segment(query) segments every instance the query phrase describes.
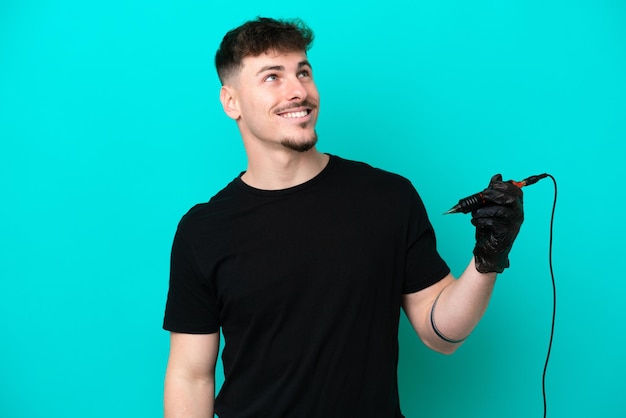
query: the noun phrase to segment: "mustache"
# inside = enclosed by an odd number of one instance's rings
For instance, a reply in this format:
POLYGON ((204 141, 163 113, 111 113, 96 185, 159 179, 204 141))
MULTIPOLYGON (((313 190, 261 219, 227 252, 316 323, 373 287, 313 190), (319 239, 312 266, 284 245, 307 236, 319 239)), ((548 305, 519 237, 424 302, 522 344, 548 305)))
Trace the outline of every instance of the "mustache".
POLYGON ((318 103, 305 99, 304 101, 295 103, 291 103, 276 110, 276 113, 281 113, 293 109, 304 107, 310 108, 311 110, 315 109, 319 106, 318 103))

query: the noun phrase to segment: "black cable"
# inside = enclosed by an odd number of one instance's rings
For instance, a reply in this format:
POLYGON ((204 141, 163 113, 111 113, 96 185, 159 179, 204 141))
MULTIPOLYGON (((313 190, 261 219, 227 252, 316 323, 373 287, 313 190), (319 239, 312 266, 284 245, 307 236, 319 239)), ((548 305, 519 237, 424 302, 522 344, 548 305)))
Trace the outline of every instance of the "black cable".
POLYGON ((542 380, 543 404, 543 417, 546 418, 547 414, 546 384, 546 375, 552 348, 554 333, 556 314, 556 304, 557 300, 556 291, 556 285, 553 267, 552 253, 553 247, 553 232, 555 211, 557 200, 557 184, 555 178, 551 175, 546 175, 551 178, 554 184, 554 199, 550 223, 549 244, 549 265, 553 291, 553 303, 552 318, 550 336, 546 359, 543 371, 542 380))

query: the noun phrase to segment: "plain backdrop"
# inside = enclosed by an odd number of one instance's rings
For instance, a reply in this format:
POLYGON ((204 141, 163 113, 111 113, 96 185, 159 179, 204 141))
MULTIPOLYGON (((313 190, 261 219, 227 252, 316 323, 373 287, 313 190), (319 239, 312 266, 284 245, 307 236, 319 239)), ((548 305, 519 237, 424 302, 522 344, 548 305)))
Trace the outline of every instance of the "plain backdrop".
MULTIPOLYGON (((213 66, 213 54, 226 31, 255 16, 302 17, 317 33, 310 56, 322 101, 318 149, 408 176, 421 194, 438 235, 439 250, 458 276, 471 257, 473 229, 466 215, 441 215, 460 198, 483 189, 495 172, 515 181, 544 171, 556 177, 560 191, 554 226, 553 264, 557 283, 558 309, 552 356, 546 379, 549 417, 624 417, 625 317, 623 168, 626 162, 626 5, 618 0, 434 1, 284 2, 159 0, 105 1, 1 0, 0 15, 0 416, 10 418, 158 417, 162 415, 162 385, 168 350, 168 335, 161 327, 168 282, 170 246, 178 220, 193 204, 206 201, 247 166, 236 125, 224 115, 218 100, 219 84, 213 66)), ((550 213, 555 192, 549 178, 525 190, 526 220, 511 255, 511 268, 500 276, 489 311, 469 340, 453 357, 427 351, 403 318, 400 331, 401 356, 399 367, 402 410, 407 417, 529 418, 543 415, 541 379, 547 350, 552 309, 552 290, 548 260, 550 213)))

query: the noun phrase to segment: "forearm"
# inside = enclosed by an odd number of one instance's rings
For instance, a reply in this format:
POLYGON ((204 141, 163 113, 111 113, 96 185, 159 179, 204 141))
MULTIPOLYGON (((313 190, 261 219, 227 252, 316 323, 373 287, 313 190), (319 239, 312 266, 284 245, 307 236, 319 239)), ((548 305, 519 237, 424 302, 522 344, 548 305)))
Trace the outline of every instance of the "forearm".
POLYGON ((164 399, 164 418, 212 418, 214 411, 215 384, 214 379, 207 378, 203 379, 196 379, 178 376, 173 372, 168 371, 165 382, 164 399))
POLYGON ((469 336, 484 314, 486 310, 495 284, 496 274, 492 273, 485 274, 477 272, 473 258, 462 275, 445 286, 431 304, 429 313, 426 320, 428 324, 424 328, 428 330, 424 337, 431 348, 444 353, 453 353, 465 338, 469 336))

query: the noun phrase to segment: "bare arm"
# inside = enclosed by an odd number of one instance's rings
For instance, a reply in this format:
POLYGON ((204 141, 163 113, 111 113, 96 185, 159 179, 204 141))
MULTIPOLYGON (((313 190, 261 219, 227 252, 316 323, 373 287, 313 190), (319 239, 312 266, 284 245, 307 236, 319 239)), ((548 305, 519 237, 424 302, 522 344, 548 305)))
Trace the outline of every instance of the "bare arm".
POLYGON ((213 417, 215 392, 215 367, 219 346, 219 333, 209 334, 185 334, 172 332, 170 336, 170 352, 165 379, 164 400, 164 418, 198 418, 213 417))
POLYGON ((440 333, 449 340, 462 340, 470 334, 485 312, 494 287, 496 274, 492 273, 483 274, 477 271, 473 259, 462 275, 457 280, 450 274, 439 282, 418 292, 404 295, 403 300, 403 307, 410 322, 421 339, 427 346, 436 351, 447 354, 451 354, 460 346, 461 342, 453 343, 446 341, 435 332, 431 320, 431 315, 440 333))

